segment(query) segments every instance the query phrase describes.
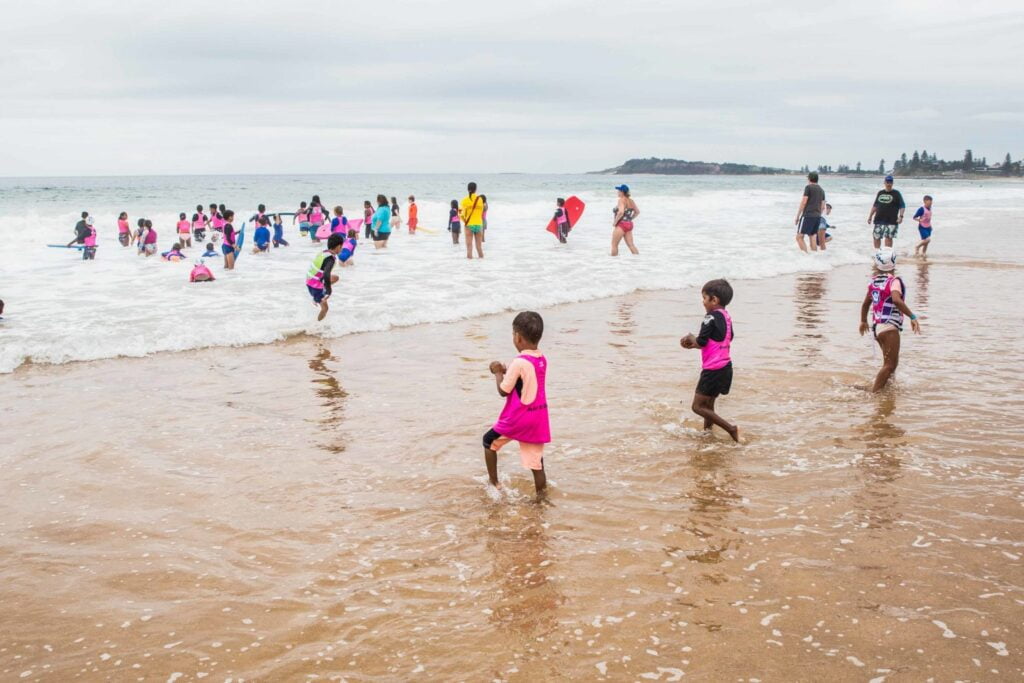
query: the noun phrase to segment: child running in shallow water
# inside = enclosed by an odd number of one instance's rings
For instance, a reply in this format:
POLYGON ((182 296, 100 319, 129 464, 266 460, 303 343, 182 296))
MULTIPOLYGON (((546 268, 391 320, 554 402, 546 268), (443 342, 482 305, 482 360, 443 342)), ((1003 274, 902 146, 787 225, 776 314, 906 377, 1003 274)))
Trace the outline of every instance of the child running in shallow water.
POLYGON ((332 294, 332 285, 338 281, 339 276, 332 273, 337 257, 343 246, 344 238, 341 234, 330 234, 327 240, 327 249, 316 256, 307 273, 307 288, 315 303, 320 309, 317 320, 322 321, 329 311, 328 300, 332 294))
POLYGON ((521 463, 532 472, 538 498, 546 491, 546 477, 543 458, 544 444, 551 442, 548 408, 546 397, 546 380, 547 362, 545 357, 537 348, 543 334, 543 319, 537 312, 527 311, 518 314, 513 321, 513 343, 520 355, 507 366, 498 361, 491 362, 490 369, 500 395, 506 398, 505 406, 497 422, 483 437, 485 461, 491 485, 498 489, 497 454, 511 440, 519 441, 521 463))
POLYGON ((920 335, 920 325, 916 316, 907 305, 905 301, 907 290, 903 280, 894 274, 896 261, 896 252, 888 247, 877 250, 873 260, 875 273, 869 285, 861 310, 860 334, 863 336, 869 329, 868 316, 870 310, 872 317, 870 327, 883 355, 883 366, 876 376, 871 392, 878 392, 884 387, 898 366, 904 316, 910 317, 912 330, 920 335))
POLYGON ((929 195, 923 196, 923 205, 919 207, 913 216, 913 219, 918 222, 918 227, 921 240, 914 250, 915 254, 926 256, 928 247, 930 243, 932 231, 932 204, 933 198, 929 195))
POLYGON ((715 412, 715 403, 718 396, 730 393, 733 371, 730 352, 733 330, 731 317, 726 308, 733 298, 732 286, 723 278, 707 282, 701 290, 702 300, 706 313, 698 335, 688 334, 680 340, 682 348, 702 350, 702 370, 694 396, 692 407, 693 412, 704 418, 704 430, 711 430, 713 425, 717 425, 726 431, 734 441, 739 441, 738 427, 729 423, 715 412))

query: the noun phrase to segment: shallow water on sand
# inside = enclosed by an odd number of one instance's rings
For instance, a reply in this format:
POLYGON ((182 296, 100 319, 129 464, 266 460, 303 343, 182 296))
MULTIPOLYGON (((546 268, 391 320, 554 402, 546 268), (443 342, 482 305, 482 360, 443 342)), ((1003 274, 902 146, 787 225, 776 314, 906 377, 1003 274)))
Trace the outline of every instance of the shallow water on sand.
POLYGON ((0 678, 30 680, 363 679, 528 680, 561 678, 661 680, 991 680, 1024 674, 1024 449, 1020 446, 1024 349, 1019 307, 1008 294, 972 304, 971 282, 1010 293, 1024 286, 1024 268, 941 259, 901 267, 925 334, 903 336, 903 357, 894 387, 875 398, 863 392, 881 361, 871 342, 855 333, 867 274, 858 267, 736 284, 735 384, 719 411, 740 425, 746 444, 734 446, 720 431, 707 436, 687 409, 699 369, 698 355, 678 348, 679 335, 697 329, 702 313, 696 291, 650 293, 545 309, 554 441, 547 453, 552 504, 534 505, 531 480, 512 454, 501 459, 506 494, 497 503, 487 495, 479 440, 500 409, 486 363, 511 357, 510 314, 331 339, 300 338, 276 345, 23 369, 1 378, 0 414, 18 438, 3 445, 0 519, 0 678))

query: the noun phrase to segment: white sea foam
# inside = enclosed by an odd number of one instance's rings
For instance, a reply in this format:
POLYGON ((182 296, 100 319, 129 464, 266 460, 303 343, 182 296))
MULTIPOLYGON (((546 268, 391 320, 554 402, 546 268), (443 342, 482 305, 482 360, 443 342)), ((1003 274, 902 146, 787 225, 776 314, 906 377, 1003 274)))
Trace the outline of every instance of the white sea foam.
MULTIPOLYGON (((835 206, 836 237, 826 254, 799 255, 793 246, 793 216, 804 182, 799 178, 631 178, 641 213, 635 234, 641 255, 633 258, 624 247, 616 260, 608 255, 616 178, 593 176, 493 176, 479 179, 490 204, 486 260, 466 261, 464 247, 453 247, 445 230, 449 199, 464 195, 460 179, 430 176, 284 179, 265 178, 89 179, 0 183, 0 296, 8 305, 0 331, 0 373, 10 372, 25 362, 59 363, 210 347, 268 343, 302 333, 330 337, 415 324, 457 320, 507 310, 544 307, 644 290, 674 289, 701 284, 711 277, 751 280, 863 262, 870 247, 863 222, 874 186, 865 181, 828 196, 835 206), (317 247, 286 220, 286 236, 293 245, 264 255, 242 254, 234 272, 223 272, 220 258, 208 259, 217 279, 214 283, 188 284, 190 261, 177 264, 142 258, 116 243, 116 212, 127 210, 132 223, 142 214, 155 221, 161 251, 170 248, 177 212, 221 198, 244 217, 261 201, 273 210, 287 211, 317 191, 331 204, 341 199, 351 216, 361 216, 361 203, 379 188, 395 187, 404 209, 409 191, 419 195, 420 224, 437 234, 394 234, 386 256, 375 254, 371 243, 361 242, 352 268, 343 268, 327 320, 318 324, 303 278, 317 247), (553 211, 555 197, 575 192, 587 202, 587 211, 565 246, 542 230, 553 211), (101 237, 96 261, 82 262, 77 251, 46 248, 45 243, 67 242, 80 209, 92 211, 101 237)), ((204 250, 197 244, 188 253, 193 258, 204 250)), ((737 297, 751 285, 738 282, 737 297)))

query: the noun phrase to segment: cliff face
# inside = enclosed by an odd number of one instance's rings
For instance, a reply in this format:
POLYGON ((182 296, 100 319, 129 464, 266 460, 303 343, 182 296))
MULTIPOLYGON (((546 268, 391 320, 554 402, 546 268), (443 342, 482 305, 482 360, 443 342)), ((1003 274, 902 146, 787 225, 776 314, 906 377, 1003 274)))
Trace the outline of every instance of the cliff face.
POLYGON ((787 170, 753 165, 729 163, 714 163, 668 159, 651 158, 647 159, 631 159, 619 166, 601 171, 598 173, 623 175, 630 174, 700 175, 734 174, 739 175, 766 174, 778 174, 791 173, 787 170))

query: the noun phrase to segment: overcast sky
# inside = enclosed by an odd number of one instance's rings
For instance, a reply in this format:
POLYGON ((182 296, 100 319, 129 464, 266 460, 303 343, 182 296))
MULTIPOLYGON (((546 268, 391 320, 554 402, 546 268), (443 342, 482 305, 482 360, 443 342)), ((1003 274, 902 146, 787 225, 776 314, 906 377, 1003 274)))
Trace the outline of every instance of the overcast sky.
POLYGON ((614 166, 628 158, 652 156, 786 166, 864 162, 866 169, 916 148, 958 159, 969 146, 977 157, 1024 156, 1024 1, 1013 0, 857 2, 715 1, 708 2, 539 0, 362 2, 322 0, 13 1, 5 3, 0 28, 0 176, 207 173, 585 171, 614 166))

